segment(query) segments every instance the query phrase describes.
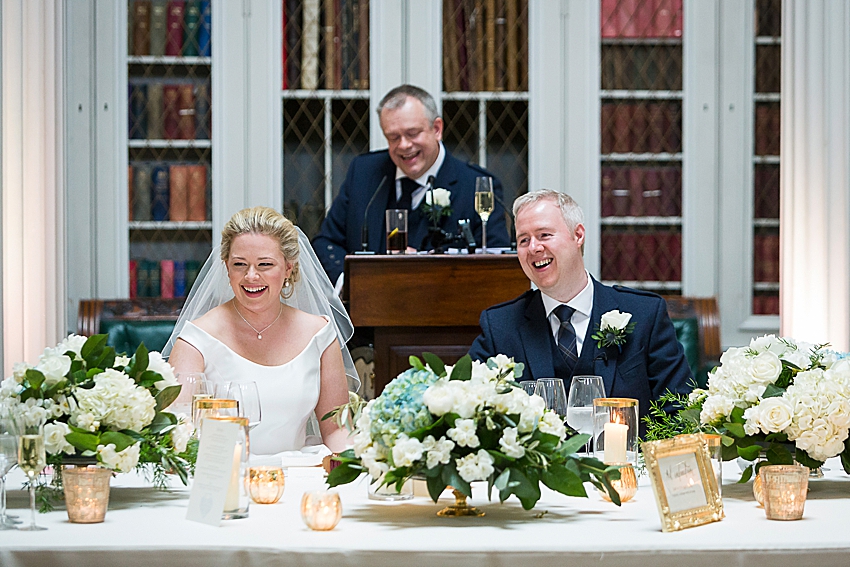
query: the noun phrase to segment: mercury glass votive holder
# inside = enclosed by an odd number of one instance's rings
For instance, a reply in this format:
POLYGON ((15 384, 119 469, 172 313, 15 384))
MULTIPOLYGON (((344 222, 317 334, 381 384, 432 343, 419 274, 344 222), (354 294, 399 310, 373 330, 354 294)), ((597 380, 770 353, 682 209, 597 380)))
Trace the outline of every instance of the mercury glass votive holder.
POLYGON ((764 506, 767 518, 773 520, 798 520, 802 518, 807 494, 809 474, 809 468, 798 465, 768 465, 761 467, 760 472, 763 488, 763 496, 764 506))
POLYGON ((595 398, 593 402, 593 438, 594 456, 605 463, 621 465, 636 463, 637 459, 639 422, 638 400, 629 398, 595 398))
POLYGON ((62 470, 62 479, 68 517, 71 523, 103 523, 108 506, 112 470, 91 466, 85 467, 65 466, 62 470))
MULTIPOLYGON (((634 468, 631 464, 626 464, 619 469, 620 475, 620 479, 611 481, 611 484, 618 494, 621 502, 626 502, 632 499, 635 495, 637 491, 637 477, 634 468)), ((601 490, 597 488, 603 499, 609 502, 613 501, 607 491, 601 490)))
POLYGON ((333 529, 337 525, 341 518, 342 514, 342 507, 340 498, 338 493, 334 492, 316 491, 318 492, 305 492, 302 498, 301 505, 301 510, 302 520, 310 529, 318 531, 328 531, 333 529))
POLYGON ((284 492, 285 486, 285 480, 284 473, 281 467, 267 466, 258 466, 249 468, 248 474, 246 480, 251 498, 255 503, 262 504, 273 504, 279 501, 284 492))

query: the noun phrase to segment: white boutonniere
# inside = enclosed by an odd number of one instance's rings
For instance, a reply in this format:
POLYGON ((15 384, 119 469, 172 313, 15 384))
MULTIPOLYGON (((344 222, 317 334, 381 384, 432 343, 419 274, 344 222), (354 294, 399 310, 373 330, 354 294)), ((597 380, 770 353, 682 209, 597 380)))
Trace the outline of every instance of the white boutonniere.
POLYGON ((423 211, 430 220, 434 226, 437 226, 442 217, 450 215, 452 211, 451 206, 451 192, 443 188, 433 188, 435 189, 426 191, 423 206, 422 204, 423 211))
POLYGON ((596 333, 591 336, 597 341, 597 345, 599 349, 615 346, 621 351, 627 339, 627 335, 633 332, 635 326, 635 322, 630 322, 632 314, 613 310, 602 315, 600 325, 598 325, 596 333))

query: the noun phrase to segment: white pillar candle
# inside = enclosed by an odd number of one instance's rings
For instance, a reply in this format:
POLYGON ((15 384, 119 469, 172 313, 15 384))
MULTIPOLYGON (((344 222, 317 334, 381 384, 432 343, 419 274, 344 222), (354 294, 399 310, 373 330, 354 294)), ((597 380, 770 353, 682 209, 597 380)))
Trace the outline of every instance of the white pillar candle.
POLYGON ((627 462, 626 453, 628 426, 624 424, 610 422, 604 424, 604 462, 609 464, 614 463, 623 463, 627 462))
POLYGON ((241 486, 241 457, 242 447, 238 442, 234 449, 234 455, 232 464, 231 477, 225 502, 224 509, 225 512, 231 512, 239 509, 239 498, 241 486))

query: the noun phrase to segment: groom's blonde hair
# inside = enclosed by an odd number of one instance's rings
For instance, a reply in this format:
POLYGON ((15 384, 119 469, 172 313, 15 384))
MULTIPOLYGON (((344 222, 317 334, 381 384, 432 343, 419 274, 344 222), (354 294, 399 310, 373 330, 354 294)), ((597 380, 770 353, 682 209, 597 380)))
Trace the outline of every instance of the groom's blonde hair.
POLYGON ((300 273, 298 261, 300 250, 297 231, 293 223, 273 208, 258 206, 251 208, 244 209, 234 214, 225 225, 221 234, 221 259, 226 264, 230 257, 233 239, 237 236, 244 234, 262 234, 278 240, 280 250, 286 260, 293 268, 289 278, 290 282, 294 284, 300 279, 300 273))

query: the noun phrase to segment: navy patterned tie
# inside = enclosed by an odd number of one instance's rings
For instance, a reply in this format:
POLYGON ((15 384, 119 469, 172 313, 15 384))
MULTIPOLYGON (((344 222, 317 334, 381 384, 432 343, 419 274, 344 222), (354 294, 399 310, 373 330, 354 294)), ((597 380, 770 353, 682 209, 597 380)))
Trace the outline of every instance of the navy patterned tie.
POLYGON ((560 322, 560 329, 558 335, 558 348, 562 356, 571 376, 578 360, 576 332, 571 322, 571 318, 576 309, 565 305, 561 305, 553 311, 560 322))
POLYGON ((417 182, 407 177, 401 178, 401 184, 402 194, 396 204, 396 209, 406 209, 411 210, 412 200, 412 195, 420 186, 417 182))

